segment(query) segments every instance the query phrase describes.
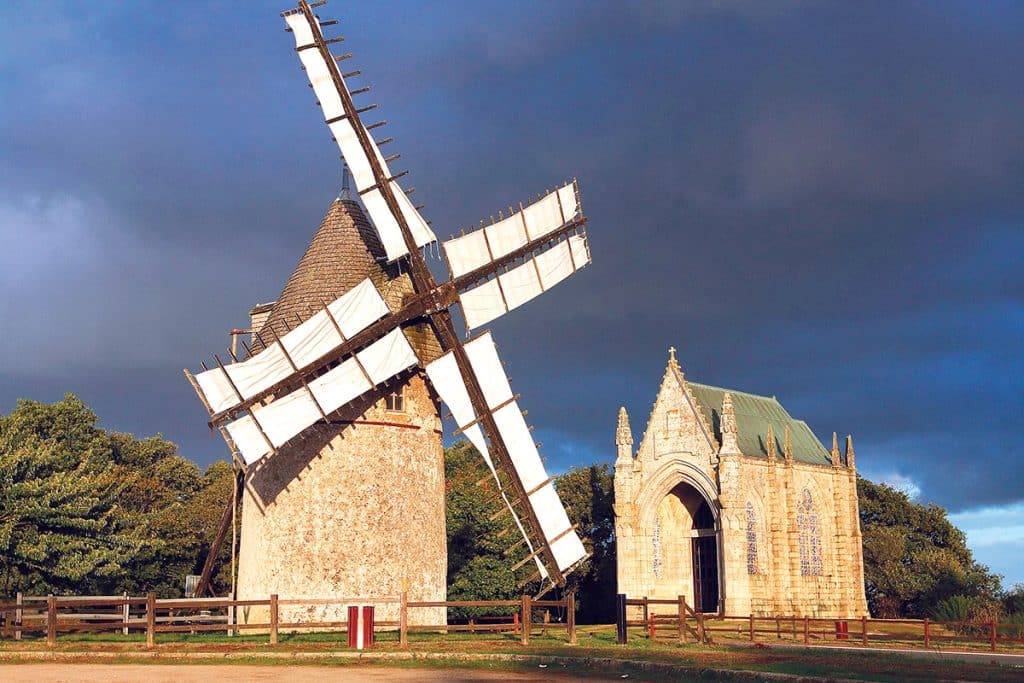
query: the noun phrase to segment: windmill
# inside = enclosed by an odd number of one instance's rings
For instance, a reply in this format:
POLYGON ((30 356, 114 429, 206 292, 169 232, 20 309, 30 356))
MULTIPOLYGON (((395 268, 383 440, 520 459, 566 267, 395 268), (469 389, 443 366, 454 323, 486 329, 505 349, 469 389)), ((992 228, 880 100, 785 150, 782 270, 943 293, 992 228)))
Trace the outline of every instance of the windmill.
MULTIPOLYGON (((328 46, 343 39, 324 37, 323 27, 335 22, 321 22, 313 9, 326 3, 301 0, 298 8, 282 13, 300 60, 378 236, 387 262, 399 264, 409 277, 412 290, 393 311, 369 277, 281 334, 272 330, 241 358, 225 364, 215 355, 216 365, 196 374, 184 371, 208 413, 210 427, 219 431, 241 469, 257 467, 337 413, 411 369, 421 368, 463 434, 481 455, 500 504, 511 515, 526 551, 513 568, 536 567, 523 583, 541 580, 543 592, 559 584, 588 555, 553 486, 502 366, 490 333, 479 328, 537 296, 591 262, 577 182, 569 182, 492 223, 441 243, 451 278, 438 284, 420 250, 437 240, 399 182, 405 173, 392 174, 387 165, 398 156, 384 158, 370 132, 382 124, 363 125, 360 115, 374 106, 358 108, 352 97, 369 88, 349 90, 346 80, 360 72, 343 73, 338 65, 352 55, 333 56, 328 46), (421 359, 407 338, 410 328, 427 323, 441 349, 437 358, 421 359), (468 333, 478 332, 464 341, 457 330, 450 308, 460 306, 468 333)), ((204 593, 229 518, 226 514, 196 590, 204 593)))

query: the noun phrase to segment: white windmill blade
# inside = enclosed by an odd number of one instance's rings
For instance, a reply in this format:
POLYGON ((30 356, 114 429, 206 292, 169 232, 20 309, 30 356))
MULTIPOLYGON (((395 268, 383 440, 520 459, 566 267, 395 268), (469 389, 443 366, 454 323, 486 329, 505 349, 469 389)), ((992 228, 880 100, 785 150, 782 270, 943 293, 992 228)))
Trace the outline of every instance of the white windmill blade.
POLYGON ((392 377, 420 362, 401 329, 397 328, 347 359, 331 370, 289 393, 266 404, 253 406, 246 415, 226 425, 226 430, 246 464, 251 464, 272 453, 321 419, 370 391, 392 377))
POLYGON ((474 329, 486 324, 529 301, 568 277, 591 262, 585 234, 572 235, 545 251, 530 257, 522 264, 503 273, 481 285, 460 293, 459 297, 467 327, 474 329))
POLYGON ((324 358, 347 340, 391 312, 370 279, 363 281, 304 322, 247 360, 212 369, 194 376, 204 402, 212 413, 220 413, 233 408, 295 374, 295 368, 304 368, 324 358))
MULTIPOLYGON (((477 380, 514 468, 508 475, 516 477, 526 495, 525 504, 531 507, 541 528, 537 530, 551 549, 558 570, 563 573, 588 555, 571 523, 547 473, 504 371, 489 331, 466 343, 465 348, 471 371, 477 380)), ((458 369, 452 351, 426 366, 427 375, 439 395, 449 408, 459 427, 482 455, 500 485, 488 448, 466 389, 466 379, 458 369)), ((527 535, 509 501, 505 499, 543 576, 549 573, 534 553, 534 543, 527 535)))
POLYGON ((392 176, 375 140, 363 124, 352 102, 351 94, 336 61, 327 50, 318 19, 311 14, 309 19, 300 9, 286 14, 284 18, 295 39, 297 52, 322 109, 325 120, 351 172, 358 191, 381 240, 389 262, 409 254, 400 226, 385 200, 374 174, 369 153, 379 165, 398 203, 403 216, 412 233, 416 246, 421 247, 437 240, 435 235, 392 176), (364 147, 361 137, 365 139, 369 150, 364 147))
POLYGON ((515 251, 530 242, 550 234, 580 215, 577 183, 573 181, 549 193, 538 201, 513 213, 507 218, 459 237, 442 242, 453 278, 457 278, 515 251))

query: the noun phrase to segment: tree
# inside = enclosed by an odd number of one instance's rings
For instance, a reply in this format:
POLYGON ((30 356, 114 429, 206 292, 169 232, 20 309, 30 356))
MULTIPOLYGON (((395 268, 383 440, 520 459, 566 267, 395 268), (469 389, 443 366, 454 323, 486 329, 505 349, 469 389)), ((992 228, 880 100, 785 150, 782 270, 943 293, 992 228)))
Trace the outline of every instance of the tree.
POLYGON ((938 604, 954 596, 977 597, 992 601, 1000 591, 999 578, 974 560, 963 533, 949 522, 946 511, 933 504, 924 505, 911 501, 907 495, 884 484, 875 484, 863 478, 858 478, 858 492, 864 550, 865 586, 871 613, 879 617, 927 617, 938 604))
MULTIPOLYGON (((519 596, 515 573, 510 569, 517 557, 506 557, 504 553, 516 541, 515 537, 500 535, 509 521, 508 516, 491 517, 497 508, 493 499, 496 489, 492 482, 486 481, 479 485, 481 456, 468 442, 459 442, 445 451, 446 522, 448 558, 448 600, 480 600, 511 599, 519 596)), ((452 609, 452 617, 468 617, 486 613, 492 614, 502 611, 494 608, 478 609, 452 609)))
POLYGON ((111 451, 100 430, 95 428, 96 416, 71 394, 53 405, 21 400, 10 416, 0 417, 0 581, 5 595, 21 590, 38 594, 98 591, 122 571, 122 560, 140 546, 140 539, 128 530, 127 515, 118 504, 128 485, 111 456, 111 451))
MULTIPOLYGON (((203 473, 190 461, 180 456, 176 446, 158 435, 141 439, 125 433, 109 433, 97 426, 97 415, 71 393, 53 405, 21 400, 9 416, 0 416, 0 595, 14 592, 99 594, 156 592, 167 597, 182 595, 185 574, 197 573, 232 491, 233 473, 228 463, 215 463, 203 473)), ((222 548, 221 572, 215 576, 215 587, 222 590, 230 584, 230 548, 222 548)))
MULTIPOLYGON (((448 541, 448 595, 451 600, 509 599, 518 597, 522 590, 511 567, 526 556, 525 548, 506 553, 519 539, 518 533, 507 532, 511 522, 508 515, 500 514, 503 505, 491 481, 476 482, 481 479, 480 456, 474 448, 465 442, 460 442, 445 451, 446 499, 446 518, 448 541)), ((595 622, 612 619, 615 573, 613 499, 612 476, 608 465, 594 465, 583 468, 575 468, 556 478, 555 485, 591 556, 577 567, 568 577, 566 589, 576 591, 581 621, 595 622)), ((494 613, 494 608, 475 610, 455 610, 451 615, 466 617, 485 612, 494 613)))
POLYGON ((616 571, 613 476, 608 464, 595 464, 582 468, 573 468, 556 479, 556 488, 590 555, 567 578, 566 590, 576 591, 580 623, 607 623, 614 620, 614 597, 616 586, 616 571))

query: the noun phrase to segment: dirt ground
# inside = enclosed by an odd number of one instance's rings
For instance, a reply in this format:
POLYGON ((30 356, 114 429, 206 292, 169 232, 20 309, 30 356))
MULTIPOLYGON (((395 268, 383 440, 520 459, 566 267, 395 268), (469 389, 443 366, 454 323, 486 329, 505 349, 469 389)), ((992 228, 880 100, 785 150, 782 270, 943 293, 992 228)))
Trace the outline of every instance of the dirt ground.
POLYGON ((378 667, 261 666, 255 665, 171 665, 30 663, 32 664, 0 665, 0 680, 9 683, 36 683, 42 681, 60 683, 135 683, 141 681, 148 683, 195 683, 289 682, 314 683, 336 681, 376 683, 385 681, 465 683, 480 681, 532 682, 556 680, 560 683, 575 683, 589 680, 539 669, 535 672, 522 672, 445 669, 417 669, 378 667))

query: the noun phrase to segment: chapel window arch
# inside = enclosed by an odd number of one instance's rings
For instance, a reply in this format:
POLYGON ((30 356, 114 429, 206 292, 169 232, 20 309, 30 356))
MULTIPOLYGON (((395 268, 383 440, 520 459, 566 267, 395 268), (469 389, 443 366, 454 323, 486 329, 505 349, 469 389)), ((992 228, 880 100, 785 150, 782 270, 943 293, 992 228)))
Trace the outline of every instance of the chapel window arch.
POLYGON ((823 572, 821 537, 821 532, 818 515, 815 507, 813 497, 808 489, 803 489, 797 511, 797 523, 799 534, 799 547, 801 575, 806 576, 821 576, 823 572))

